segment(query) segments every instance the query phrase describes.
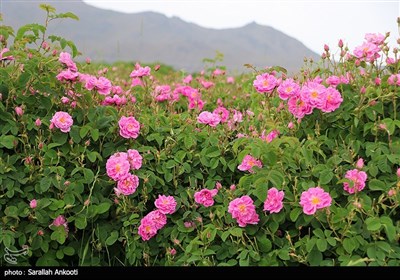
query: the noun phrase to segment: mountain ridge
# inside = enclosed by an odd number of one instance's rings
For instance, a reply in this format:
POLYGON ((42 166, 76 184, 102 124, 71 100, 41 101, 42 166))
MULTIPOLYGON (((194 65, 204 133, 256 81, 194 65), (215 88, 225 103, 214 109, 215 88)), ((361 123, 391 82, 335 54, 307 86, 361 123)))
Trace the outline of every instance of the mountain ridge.
POLYGON ((270 26, 260 25, 253 21, 241 27, 218 29, 206 28, 191 22, 187 22, 176 16, 171 17, 152 11, 137 13, 124 13, 96 8, 81 1, 71 1, 55 2, 51 1, 31 2, 15 2, 8 0, 2 0, 3 23, 16 29, 24 24, 35 22, 43 23, 45 19, 45 12, 39 8, 39 3, 45 3, 55 7, 58 13, 72 12, 79 17, 79 21, 70 20, 51 23, 48 34, 56 34, 74 42, 84 57, 89 57, 95 61, 102 61, 111 63, 117 61, 138 61, 144 64, 156 62, 168 64, 178 70, 183 70, 188 72, 199 71, 205 67, 203 59, 208 58, 213 59, 218 51, 224 55, 224 60, 217 64, 226 66, 228 70, 240 72, 247 71, 243 64, 250 64, 260 68, 277 65, 287 68, 291 72, 298 71, 302 65, 305 57, 318 60, 319 56, 299 41, 270 26))

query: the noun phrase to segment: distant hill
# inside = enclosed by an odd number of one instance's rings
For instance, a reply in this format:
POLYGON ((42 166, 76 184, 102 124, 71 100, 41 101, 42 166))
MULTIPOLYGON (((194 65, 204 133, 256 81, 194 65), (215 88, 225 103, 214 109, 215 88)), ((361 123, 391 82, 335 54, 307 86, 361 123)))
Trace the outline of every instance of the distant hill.
POLYGON ((188 72, 198 71, 204 68, 203 58, 214 58, 217 50, 224 54, 224 60, 220 64, 233 71, 242 72, 247 69, 242 65, 248 63, 260 68, 267 66, 279 65, 286 68, 290 71, 297 71, 303 64, 304 57, 312 58, 317 61, 320 57, 297 40, 271 27, 250 23, 240 28, 233 28, 220 30, 205 28, 182 20, 176 17, 169 18, 161 14, 152 12, 134 13, 129 14, 96 8, 79 0, 49 1, 23 1, 1 0, 1 12, 3 16, 3 24, 10 25, 15 29, 25 24, 34 22, 43 24, 45 19, 45 12, 39 8, 39 3, 47 3, 56 8, 58 13, 72 12, 79 17, 79 21, 69 19, 57 20, 50 23, 49 34, 59 35, 74 42, 83 55, 81 59, 88 57, 95 61, 113 62, 118 61, 139 61, 143 63, 161 62, 172 66, 178 70, 184 70, 188 72))

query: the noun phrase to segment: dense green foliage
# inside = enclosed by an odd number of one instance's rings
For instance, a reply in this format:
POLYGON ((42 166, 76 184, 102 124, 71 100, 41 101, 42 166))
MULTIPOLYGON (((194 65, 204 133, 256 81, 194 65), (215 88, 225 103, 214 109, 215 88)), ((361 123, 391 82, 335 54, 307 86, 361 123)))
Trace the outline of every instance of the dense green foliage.
MULTIPOLYGON (((357 61, 342 54, 336 62, 328 51, 319 65, 306 65, 295 77, 300 84, 318 76, 324 80, 330 76, 351 75, 351 82, 337 86, 344 100, 338 109, 330 113, 315 111, 298 122, 281 103, 277 94, 259 94, 252 85, 257 74, 274 71, 278 77, 285 77, 284 68, 272 68, 236 77, 235 84, 227 83, 224 75, 212 75, 213 66, 202 74, 195 72, 191 87, 200 89, 205 105, 203 110, 214 111, 219 98, 225 107, 243 113, 243 121, 232 126, 223 123, 213 127, 196 122, 199 110, 188 110, 187 100, 182 95, 177 102, 156 102, 151 94, 157 85, 169 84, 174 89, 187 74, 165 67, 152 67, 152 77, 142 77, 143 86, 132 87, 129 74, 134 68, 134 63, 119 63, 111 66, 77 62, 79 72, 105 77, 137 99, 120 106, 103 106, 104 95, 86 89, 82 83, 60 82, 56 77, 64 67, 58 60, 60 51, 70 52, 73 57, 79 54, 73 42, 45 33, 48 20, 67 17, 76 18, 73 14, 58 14, 48 5, 46 25, 30 24, 14 32, 11 27, 1 26, 2 49, 8 45, 10 51, 2 56, 12 55, 14 60, 2 59, 0 63, 0 212, 1 224, 0 247, 0 265, 11 265, 4 261, 5 248, 16 251, 28 246, 28 256, 18 256, 18 265, 164 266, 169 265, 245 266, 250 265, 275 266, 319 265, 324 266, 348 265, 400 266, 400 213, 399 209, 400 179, 395 172, 400 166, 400 145, 399 86, 388 83, 388 78, 399 71, 399 62, 388 65, 380 62, 389 56, 389 50, 383 47, 382 57, 371 63, 357 61), (143 166, 134 172, 141 180, 135 194, 117 197, 112 189, 117 185, 106 174, 106 163, 111 154, 137 149, 143 157, 143 166), (144 242, 138 234, 138 227, 142 218, 154 208, 154 200, 161 194, 174 196, 178 204, 176 212, 168 216, 168 223, 150 240, 144 242), (247 194, 254 200, 260 219, 257 225, 239 226, 228 211, 229 201, 247 194), (311 215, 304 214, 299 203, 301 192, 319 185, 332 196, 332 205, 311 215), (354 169, 359 158, 363 158, 365 163, 362 168, 368 175, 366 188, 351 195, 343 189, 344 177, 348 170, 354 169), (262 210, 268 189, 274 187, 285 192, 284 207, 279 213, 268 213, 262 210), (133 116, 141 123, 140 136, 135 139, 124 139, 119 134, 118 122, 121 116, 133 116), (58 111, 69 112, 75 122, 68 133, 49 128, 51 117, 58 111), (218 182, 222 185, 212 207, 204 207, 194 201, 194 193, 204 188, 213 189, 218 182), (247 153, 259 159, 264 165, 251 173, 238 170, 238 166, 247 153), (259 139, 263 129, 267 133, 277 129, 280 135, 271 142, 259 139), (65 215, 70 231, 50 224, 60 215, 65 215), (75 96, 76 106, 61 101, 70 89, 81 96, 75 96), (215 85, 207 89, 201 86, 200 79, 212 81, 215 85), (37 199, 37 208, 31 208, 29 204, 32 199, 37 199), (23 108, 23 114, 17 114, 15 107, 23 108), (294 128, 288 129, 288 122, 294 122, 294 128), (38 118, 42 121, 40 127, 34 123, 38 118), (238 138, 239 133, 248 136, 238 138), (246 114, 247 109, 255 114, 246 114)), ((339 51, 347 52, 343 46, 339 51)))

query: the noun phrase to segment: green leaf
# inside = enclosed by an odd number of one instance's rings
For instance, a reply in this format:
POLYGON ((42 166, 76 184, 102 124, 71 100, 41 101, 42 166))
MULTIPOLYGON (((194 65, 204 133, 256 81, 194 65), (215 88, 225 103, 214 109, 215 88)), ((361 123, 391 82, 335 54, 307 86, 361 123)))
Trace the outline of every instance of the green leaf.
POLYGON ((44 177, 40 180, 39 191, 41 193, 43 193, 47 191, 50 187, 52 183, 52 178, 50 177, 44 177))
POLYGON ((325 237, 324 233, 321 228, 318 228, 313 231, 314 235, 321 239, 325 239, 325 237))
POLYGON ((306 244, 306 248, 307 252, 311 252, 315 245, 317 240, 314 236, 313 238, 309 239, 306 244))
POLYGON ((106 244, 109 246, 113 245, 117 240, 119 236, 118 232, 117 231, 113 231, 113 233, 112 231, 110 235, 106 240, 106 244))
POLYGON ((86 185, 87 184, 88 184, 92 183, 94 179, 94 175, 93 171, 87 168, 83 168, 83 172, 86 185))
POLYGON ((230 234, 230 231, 225 231, 221 234, 221 238, 224 243, 230 234))
POLYGON ((323 259, 322 253, 317 250, 314 249, 308 254, 307 259, 311 266, 319 266, 321 263, 323 259))
POLYGON ((164 174, 165 181, 167 182, 171 182, 173 178, 173 174, 170 172, 168 172, 164 174))
POLYGON ((63 259, 64 258, 64 254, 62 250, 58 250, 56 253, 57 260, 58 259, 63 259))
POLYGON ((75 253, 75 249, 72 247, 66 247, 62 249, 64 250, 63 251, 65 255, 69 256, 73 256, 75 253))
POLYGON ((291 221, 293 222, 297 221, 297 220, 299 216, 302 212, 302 209, 300 208, 295 208, 292 210, 291 211, 289 216, 291 221))
POLYGON ((267 183, 261 183, 260 185, 259 183, 257 187, 256 185, 256 189, 254 193, 257 198, 262 202, 264 202, 267 196, 268 187, 267 183))
POLYGON ((177 152, 174 157, 175 161, 177 161, 179 163, 183 163, 183 159, 184 159, 186 155, 186 151, 181 150, 177 152))
POLYGON ((6 215, 6 216, 14 218, 18 218, 18 208, 15 206, 8 206, 4 211, 4 212, 6 215))
POLYGON ((381 227, 381 222, 379 218, 375 217, 370 217, 366 219, 365 222, 369 231, 376 231, 380 229, 381 227))
POLYGON ((278 257, 283 260, 290 260, 289 252, 289 248, 281 248, 283 249, 279 250, 278 257))
POLYGON ((66 240, 67 234, 63 225, 59 225, 61 226, 56 226, 53 233, 51 235, 51 240, 56 240, 58 243, 63 244, 64 244, 65 240, 66 240))
POLYGON ((192 138, 193 137, 188 135, 184 137, 184 145, 186 149, 190 149, 195 143, 195 140, 192 138))
POLYGON ((278 223, 274 221, 270 221, 268 225, 269 230, 270 228, 271 233, 275 233, 278 229, 279 228, 279 224, 278 223))
POLYGON ((66 12, 68 13, 62 13, 58 14, 51 18, 68 18, 76 20, 80 20, 78 19, 80 18, 71 12, 66 12))
POLYGON ((343 247, 346 251, 347 253, 351 254, 355 248, 356 246, 354 242, 355 242, 355 240, 351 238, 345 238, 343 241, 343 247))
POLYGON ((79 134, 82 139, 85 137, 90 130, 91 128, 89 126, 85 125, 86 126, 81 127, 79 134))
POLYGON ((283 185, 284 177, 282 173, 278 171, 274 170, 270 170, 268 173, 267 178, 273 185, 275 187, 279 188, 283 185))
POLYGON ((57 143, 61 145, 65 144, 67 142, 68 134, 68 133, 59 132, 55 132, 53 135, 52 139, 54 143, 57 143))
POLYGON ((205 156, 211 158, 217 157, 220 156, 220 152, 219 148, 215 146, 212 146, 208 148, 205 151, 205 156))
MULTIPOLYGON (((56 256, 55 257, 54 251, 46 251, 46 253, 41 257, 37 260, 36 265, 37 266, 58 266, 60 265, 58 261, 55 260, 56 256)), ((46 242, 44 242, 44 244, 49 244, 46 242)))
POLYGON ((320 252, 322 252, 326 251, 327 247, 327 241, 324 239, 318 239, 316 243, 317 247, 320 252))
POLYGON ((97 206, 97 213, 100 214, 104 213, 108 211, 111 205, 112 204, 108 202, 104 202, 98 205, 97 206))
POLYGON ((85 229, 87 225, 87 223, 86 216, 85 216, 81 214, 79 215, 75 218, 75 226, 79 229, 85 229))
POLYGON ((396 239, 396 227, 391 224, 385 224, 387 223, 383 224, 384 229, 387 236, 388 240, 393 241, 397 240, 396 239))
POLYGON ((164 164, 165 168, 169 169, 173 168, 176 164, 176 161, 175 161, 171 159, 172 160, 169 160, 164 164))
POLYGON ((31 247, 31 250, 35 250, 40 249, 42 242, 43 244, 43 240, 42 236, 35 236, 33 239, 31 247))
POLYGON ((91 136, 94 141, 97 141, 99 138, 99 130, 97 129, 92 129, 91 132, 91 136))
POLYGON ((243 230, 241 228, 237 228, 237 227, 235 228, 231 228, 229 232, 230 232, 230 234, 236 237, 241 237, 242 235, 243 230))
POLYGON ((57 10, 52 6, 47 4, 40 4, 39 7, 47 12, 52 13, 53 13, 57 10))
POLYGON ((334 173, 331 170, 327 169, 325 170, 324 170, 320 173, 319 180, 320 184, 324 185, 329 183, 332 179, 334 177, 334 173))
POLYGON ((14 145, 14 141, 17 141, 17 138, 15 136, 11 135, 4 135, 0 136, 0 145, 7 148, 8 149, 13 149, 14 145))
POLYGON ((267 253, 271 251, 272 247, 272 243, 271 242, 265 235, 261 235, 261 236, 257 238, 258 244, 258 246, 261 252, 267 253))
POLYGON ((88 158, 90 162, 94 163, 96 160, 97 152, 93 152, 87 151, 86 153, 88 158))
POLYGON ((386 191, 387 187, 386 187, 387 185, 383 182, 379 180, 375 179, 373 179, 369 181, 368 186, 369 189, 374 190, 386 191))
POLYGON ((337 242, 335 238, 331 237, 329 237, 326 239, 329 244, 334 247, 335 245, 336 247, 337 242))

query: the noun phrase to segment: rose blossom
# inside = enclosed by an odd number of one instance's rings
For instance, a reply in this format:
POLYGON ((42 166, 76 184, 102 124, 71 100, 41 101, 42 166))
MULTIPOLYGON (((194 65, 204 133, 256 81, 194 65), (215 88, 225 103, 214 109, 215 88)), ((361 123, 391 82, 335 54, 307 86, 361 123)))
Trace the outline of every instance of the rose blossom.
POLYGON ((135 139, 136 138, 139 136, 140 124, 134 117, 128 117, 122 116, 118 123, 119 125, 120 131, 120 135, 123 137, 128 139, 131 138, 135 139))
POLYGON ((259 217, 257 213, 256 214, 255 206, 252 199, 248 196, 246 195, 235 199, 230 202, 228 208, 228 212, 232 214, 232 218, 236 219, 240 227, 244 227, 248 224, 257 224, 259 221, 259 217))
POLYGON ((157 209, 160 210, 161 213, 166 214, 172 214, 176 211, 175 210, 177 204, 175 198, 172 196, 159 195, 157 199, 156 199, 154 203, 157 209))
POLYGON ((255 172, 252 170, 253 166, 255 166, 259 168, 262 168, 262 162, 259 160, 258 160, 250 155, 246 155, 243 159, 241 164, 237 167, 240 171, 244 171, 255 172))
POLYGON ((114 154, 107 160, 106 165, 106 171, 108 176, 112 179, 116 181, 118 181, 123 179, 128 175, 130 168, 130 164, 128 160, 128 157, 126 153, 124 153, 118 152, 114 154))
POLYGON ((300 204, 303 208, 303 212, 307 215, 312 215, 319 209, 326 208, 324 207, 328 207, 331 205, 332 199, 329 193, 325 192, 321 187, 317 186, 318 187, 310 188, 302 193, 300 199, 300 204))
POLYGON ((127 173, 127 175, 122 179, 118 180, 117 185, 117 187, 113 189, 118 197, 121 193, 122 194, 126 196, 133 194, 136 190, 139 184, 139 178, 135 175, 133 175, 129 173, 127 173))
POLYGON ((346 191, 351 194, 361 191, 365 186, 365 182, 367 179, 367 175, 364 171, 360 171, 356 169, 352 169, 354 170, 348 170, 346 173, 345 178, 350 180, 353 182, 352 187, 350 183, 346 182, 343 183, 344 189, 346 191))
POLYGON ((272 188, 268 190, 266 201, 265 199, 264 204, 264 211, 270 211, 270 213, 279 213, 283 207, 283 203, 282 201, 284 197, 284 192, 282 191, 278 191, 278 189, 274 188, 272 188))
POLYGON ((194 198, 196 203, 201 204, 206 207, 209 207, 213 205, 214 204, 214 200, 213 197, 217 195, 218 191, 217 189, 211 189, 213 190, 206 189, 202 189, 202 190, 197 192, 194 194, 194 198))
POLYGON ((71 116, 67 112, 59 111, 54 114, 51 120, 51 125, 56 127, 60 129, 62 133, 63 132, 66 133, 70 131, 71 127, 73 124, 73 120, 71 116))

